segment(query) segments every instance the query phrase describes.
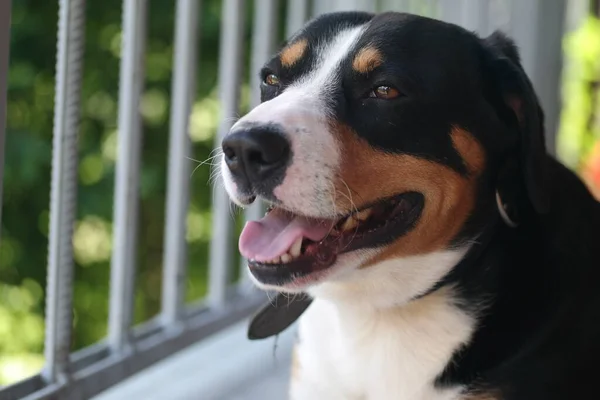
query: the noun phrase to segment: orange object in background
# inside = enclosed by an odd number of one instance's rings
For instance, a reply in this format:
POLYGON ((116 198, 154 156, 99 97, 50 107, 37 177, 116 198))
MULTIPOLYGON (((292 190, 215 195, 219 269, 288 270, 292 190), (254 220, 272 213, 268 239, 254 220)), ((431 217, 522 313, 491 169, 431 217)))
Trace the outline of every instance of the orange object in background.
POLYGON ((582 169, 582 176, 585 181, 590 188, 595 197, 600 201, 600 139, 594 146, 592 151, 585 162, 582 169))

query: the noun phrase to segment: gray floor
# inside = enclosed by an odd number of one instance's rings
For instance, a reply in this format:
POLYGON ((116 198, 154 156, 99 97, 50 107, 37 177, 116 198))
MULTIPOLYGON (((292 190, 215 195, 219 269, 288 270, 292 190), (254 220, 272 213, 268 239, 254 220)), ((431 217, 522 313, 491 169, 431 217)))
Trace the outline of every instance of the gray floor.
POLYGON ((288 389, 289 363, 284 366, 286 367, 279 368, 265 374, 258 379, 252 382, 248 382, 235 388, 229 393, 224 394, 220 399, 233 400, 284 400, 288 389))
POLYGON ((252 342, 245 339, 247 321, 243 321, 227 330, 219 333, 141 372, 94 398, 94 400, 129 400, 134 399, 157 400, 286 400, 290 361, 290 352, 295 332, 293 328, 281 334, 276 343, 274 339, 252 342))

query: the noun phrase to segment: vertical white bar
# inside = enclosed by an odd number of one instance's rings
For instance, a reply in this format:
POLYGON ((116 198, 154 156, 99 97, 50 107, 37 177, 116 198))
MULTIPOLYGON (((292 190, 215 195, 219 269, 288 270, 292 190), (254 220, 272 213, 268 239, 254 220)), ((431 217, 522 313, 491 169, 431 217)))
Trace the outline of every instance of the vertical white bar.
POLYGON ((439 18, 439 4, 438 0, 426 0, 426 12, 425 16, 432 18, 439 18))
POLYGON ((162 318, 165 325, 172 324, 180 318, 185 299, 185 285, 187 254, 186 231, 190 184, 190 165, 191 143, 189 135, 189 118, 195 95, 195 77, 197 64, 199 0, 178 0, 176 6, 174 64, 172 83, 172 100, 171 104, 169 162, 168 173, 164 243, 162 294, 162 318))
POLYGON ((410 7, 410 0, 382 0, 380 3, 380 11, 385 12, 385 11, 408 12, 410 7))
POLYGON ((275 49, 275 40, 277 36, 277 6, 278 2, 275 0, 255 0, 255 4, 251 53, 251 74, 250 78, 251 92, 251 107, 257 106, 260 102, 260 93, 259 74, 262 67, 267 60, 272 56, 275 49))
POLYGON ((6 120, 7 94, 8 64, 10 49, 10 39, 11 1, 0 2, 0 227, 2 220, 2 205, 3 183, 4 156, 5 152, 6 120))
MULTIPOLYGON (((565 33, 578 29, 590 13, 590 0, 570 0, 570 1, 566 10, 565 27, 565 33)), ((597 3, 600 8, 600 1, 596 0, 592 0, 597 3)))
POLYGON ((147 0, 123 0, 122 41, 120 75, 118 123, 118 156, 116 164, 113 223, 113 249, 111 267, 108 342, 113 351, 121 351, 129 345, 129 331, 133 317, 134 283, 137 249, 137 235, 140 169, 141 137, 141 118, 139 107, 144 84, 144 60, 147 12, 147 0))
MULTIPOLYGON (((242 54, 242 43, 244 30, 245 0, 224 0, 222 7, 219 70, 219 90, 221 105, 221 119, 215 141, 215 146, 220 148, 222 140, 232 125, 232 118, 238 117, 242 54)), ((230 214, 230 202, 224 188, 220 185, 216 185, 213 199, 213 214, 212 229, 213 235, 210 248, 209 275, 209 289, 208 300, 210 305, 214 307, 222 307, 227 300, 227 287, 229 283, 233 250, 232 224, 234 219, 230 214)))
POLYGON ((481 35, 486 35, 489 33, 490 23, 490 4, 489 0, 463 0, 462 15, 462 26, 469 30, 474 31, 481 35))
POLYGON ((508 0, 488 0, 489 4, 489 8, 488 13, 489 24, 487 34, 489 34, 496 30, 508 31, 510 26, 510 11, 509 13, 510 5, 508 0))
POLYGON ((51 382, 62 382, 67 379, 70 348, 71 343, 73 258, 72 237, 75 218, 77 192, 77 136, 79 127, 81 84, 84 44, 85 0, 60 0, 59 19, 53 145, 49 246, 46 309, 45 366, 43 373, 46 379, 51 382))
POLYGON ((377 2, 372 0, 332 0, 332 7, 331 11, 360 11, 375 12, 376 10, 377 2))
POLYGON ((439 0, 440 15, 440 19, 444 20, 444 21, 459 25, 462 25, 463 22, 462 17, 463 19, 464 0, 439 0))
MULTIPOLYGON (((273 54, 277 29, 277 0, 255 0, 254 9, 253 34, 252 37, 250 79, 251 93, 250 106, 254 107, 260 104, 260 93, 259 74, 261 69, 264 64, 273 54)), ((245 211, 245 220, 257 220, 263 216, 265 209, 264 205, 261 201, 257 201, 245 211)), ((247 261, 242 258, 240 268, 240 285, 246 288, 249 279, 247 268, 247 261)))
POLYGON ((510 34, 515 40, 519 48, 524 69, 528 74, 536 91, 545 115, 546 139, 546 145, 549 152, 554 153, 559 116, 561 107, 560 86, 562 70, 562 42, 566 17, 566 2, 562 0, 511 0, 510 34))
POLYGON ((312 3, 311 17, 313 17, 313 18, 325 13, 331 12, 333 9, 334 3, 333 5, 334 0, 313 0, 312 3))
POLYGON ((305 23, 308 17, 309 5, 308 0, 288 0, 287 5, 286 28, 286 39, 291 37, 294 33, 301 29, 305 23))
POLYGON ((469 30, 476 31, 479 35, 486 36, 490 34, 495 28, 503 28, 507 23, 508 18, 507 5, 507 0, 439 0, 439 4, 441 9, 441 19, 453 23, 460 25, 469 30))

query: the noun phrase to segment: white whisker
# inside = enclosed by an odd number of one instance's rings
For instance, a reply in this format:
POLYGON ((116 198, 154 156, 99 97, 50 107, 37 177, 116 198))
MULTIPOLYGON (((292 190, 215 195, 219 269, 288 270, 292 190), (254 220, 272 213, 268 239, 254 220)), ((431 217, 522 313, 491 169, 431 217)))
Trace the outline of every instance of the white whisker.
MULTIPOLYGON (((352 198, 352 192, 349 186, 344 179, 341 179, 341 182, 346 186, 348 193, 347 197, 344 193, 340 192, 340 193, 346 196, 350 203, 352 213, 358 213, 358 209, 352 198)), ((354 232, 352 237, 344 249, 347 248, 354 239, 355 238, 358 231, 359 225, 357 225, 354 232)))

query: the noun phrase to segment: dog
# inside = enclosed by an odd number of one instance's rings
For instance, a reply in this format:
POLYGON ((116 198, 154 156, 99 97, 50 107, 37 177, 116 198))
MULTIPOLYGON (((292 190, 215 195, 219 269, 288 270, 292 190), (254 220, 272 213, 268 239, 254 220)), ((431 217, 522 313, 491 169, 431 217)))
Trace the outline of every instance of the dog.
POLYGON ((248 222, 240 235, 239 250, 248 261, 250 275, 258 287, 292 297, 305 295, 304 305, 263 313, 261 324, 277 333, 301 314, 294 351, 289 396, 293 400, 343 399, 362 400, 555 400, 600 398, 600 386, 595 380, 600 358, 600 205, 579 178, 545 151, 544 115, 531 82, 524 71, 514 42, 500 31, 484 38, 453 24, 404 13, 340 12, 319 16, 290 38, 261 71, 262 103, 236 122, 222 142, 221 176, 230 199, 242 208, 261 198, 270 207, 262 220, 248 222))

